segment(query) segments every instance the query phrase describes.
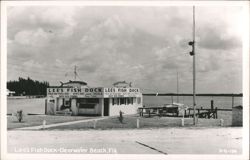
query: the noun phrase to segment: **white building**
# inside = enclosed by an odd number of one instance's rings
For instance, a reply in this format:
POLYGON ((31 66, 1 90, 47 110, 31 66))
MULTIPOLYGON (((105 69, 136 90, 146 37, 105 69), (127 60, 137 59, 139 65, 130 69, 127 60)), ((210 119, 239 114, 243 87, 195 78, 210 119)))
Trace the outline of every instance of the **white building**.
POLYGON ((120 110, 125 114, 133 114, 137 113, 137 109, 142 106, 142 94, 139 88, 135 88, 129 87, 124 88, 110 87, 112 88, 99 87, 91 88, 87 87, 87 83, 83 83, 78 81, 71 81, 67 83, 64 83, 60 86, 47 88, 47 100, 45 112, 48 114, 53 115, 59 113, 65 112, 69 113, 73 115, 89 115, 104 116, 108 116, 119 115, 120 110))
POLYGON ((15 93, 15 91, 10 91, 8 88, 7 91, 7 96, 13 96, 15 93))

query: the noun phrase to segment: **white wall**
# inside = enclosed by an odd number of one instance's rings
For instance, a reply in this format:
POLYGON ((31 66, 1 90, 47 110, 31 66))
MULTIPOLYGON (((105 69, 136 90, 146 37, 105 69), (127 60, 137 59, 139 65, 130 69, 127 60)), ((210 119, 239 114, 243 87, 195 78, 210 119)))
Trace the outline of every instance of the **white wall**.
POLYGON ((243 121, 242 109, 240 108, 233 107, 232 112, 232 126, 242 126, 243 124, 242 120, 243 121))
POLYGON ((136 114, 139 107, 142 107, 142 102, 139 104, 136 103, 127 105, 112 105, 112 98, 110 98, 109 115, 110 116, 119 115, 120 110, 121 111, 125 114, 136 114))
POLYGON ((47 101, 47 109, 45 110, 47 110, 46 114, 49 115, 54 115, 55 113, 55 103, 54 103, 47 101))

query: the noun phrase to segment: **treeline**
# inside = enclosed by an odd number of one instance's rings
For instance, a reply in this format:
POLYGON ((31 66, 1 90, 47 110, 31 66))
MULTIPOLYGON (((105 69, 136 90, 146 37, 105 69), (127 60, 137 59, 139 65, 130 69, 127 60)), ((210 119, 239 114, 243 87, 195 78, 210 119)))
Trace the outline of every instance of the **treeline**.
POLYGON ((19 77, 18 81, 8 81, 7 84, 7 89, 11 91, 15 91, 15 94, 13 94, 17 96, 22 95, 46 95, 46 90, 48 86, 49 88, 49 83, 45 81, 41 82, 37 81, 38 80, 33 80, 30 78, 29 77, 26 79, 19 77))

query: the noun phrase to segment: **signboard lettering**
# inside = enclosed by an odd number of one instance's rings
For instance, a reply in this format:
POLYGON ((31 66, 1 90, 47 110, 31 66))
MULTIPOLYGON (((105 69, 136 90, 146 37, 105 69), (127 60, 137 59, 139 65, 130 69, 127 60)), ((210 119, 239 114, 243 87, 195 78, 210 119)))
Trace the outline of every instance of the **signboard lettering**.
POLYGON ((141 95, 139 88, 103 88, 99 87, 97 88, 47 88, 47 96, 58 97, 71 97, 85 98, 83 97, 89 98, 94 97, 98 98, 113 97, 137 97, 141 95))

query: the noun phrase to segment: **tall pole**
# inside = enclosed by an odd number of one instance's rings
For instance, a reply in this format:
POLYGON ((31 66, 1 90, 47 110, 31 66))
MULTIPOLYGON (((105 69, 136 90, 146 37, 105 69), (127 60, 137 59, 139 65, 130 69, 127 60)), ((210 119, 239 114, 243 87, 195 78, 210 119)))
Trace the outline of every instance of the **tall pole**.
POLYGON ((77 73, 76 70, 76 66, 75 64, 74 71, 74 79, 76 82, 76 77, 77 73))
POLYGON ((177 103, 179 103, 179 83, 178 74, 178 70, 177 72, 177 103))
POLYGON ((195 113, 196 109, 196 90, 195 92, 196 88, 196 72, 195 57, 195 6, 193 6, 193 114, 194 112, 193 120, 193 124, 196 125, 196 117, 195 113))

